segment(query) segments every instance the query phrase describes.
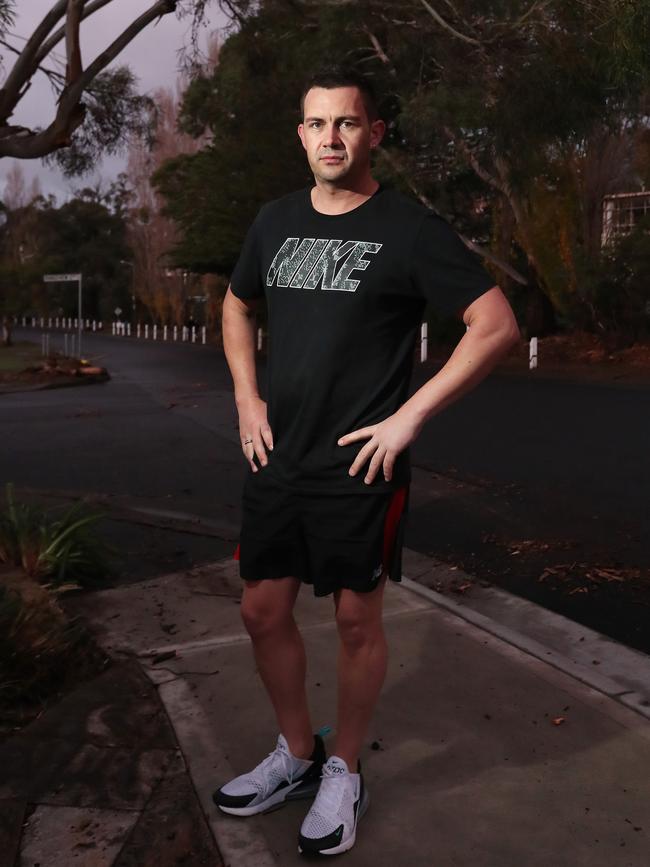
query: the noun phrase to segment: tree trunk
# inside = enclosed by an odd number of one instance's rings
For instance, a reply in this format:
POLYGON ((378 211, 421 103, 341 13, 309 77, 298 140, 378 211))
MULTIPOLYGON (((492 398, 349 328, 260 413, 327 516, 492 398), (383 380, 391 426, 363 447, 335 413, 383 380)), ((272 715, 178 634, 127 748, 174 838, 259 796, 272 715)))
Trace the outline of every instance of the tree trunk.
POLYGON ((535 278, 530 280, 527 298, 525 316, 525 326, 527 338, 534 337, 541 337, 554 332, 557 326, 554 307, 548 297, 541 289, 535 278))

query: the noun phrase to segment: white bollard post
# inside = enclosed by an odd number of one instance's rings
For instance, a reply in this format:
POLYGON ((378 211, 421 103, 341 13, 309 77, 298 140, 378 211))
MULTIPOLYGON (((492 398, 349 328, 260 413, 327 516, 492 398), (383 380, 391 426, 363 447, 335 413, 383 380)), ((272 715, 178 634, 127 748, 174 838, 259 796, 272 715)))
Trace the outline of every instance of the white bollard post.
POLYGON ((131 323, 129 322, 126 327, 127 327, 127 335, 130 336, 131 336, 131 323))
POLYGON ((57 316, 55 319, 55 327, 58 328, 59 326, 59 319, 57 316))
POLYGON ((149 333, 148 335, 149 327, 148 323, 145 323, 144 330, 144 338, 147 339, 148 339, 149 333))
POLYGON ((116 323, 114 322, 113 321, 111 325, 112 329, 112 334, 115 335, 115 331, 116 323))
POLYGON ((153 324, 153 331, 152 336, 153 340, 156 340, 157 338, 157 324, 153 324))
POLYGON ((92 323, 92 329, 94 333, 96 330, 96 322, 94 319, 92 323))
POLYGON ((25 327, 26 323, 26 318, 24 315, 22 318, 22 326, 25 327))
POLYGON ((202 344, 205 345, 206 343, 206 325, 202 326, 202 344))
POLYGON ((50 316, 48 319, 48 328, 51 328, 52 326, 52 320, 50 316))
POLYGON ((138 321, 136 331, 136 337, 139 338, 140 338, 140 324, 138 321))
POLYGON ((192 325, 191 334, 191 342, 194 343, 196 342, 196 327, 192 325))
POLYGON ((167 327, 166 323, 163 327, 163 341, 166 341, 167 339, 167 327))
POLYGON ((421 335, 420 358, 420 362, 426 362, 428 355, 428 323, 424 322, 421 326, 421 335))
POLYGON ((529 344, 529 369, 533 369, 537 368, 538 356, 538 341, 537 337, 531 337, 529 344))
POLYGON ((173 327, 173 340, 176 341, 177 339, 177 327, 175 324, 173 327))

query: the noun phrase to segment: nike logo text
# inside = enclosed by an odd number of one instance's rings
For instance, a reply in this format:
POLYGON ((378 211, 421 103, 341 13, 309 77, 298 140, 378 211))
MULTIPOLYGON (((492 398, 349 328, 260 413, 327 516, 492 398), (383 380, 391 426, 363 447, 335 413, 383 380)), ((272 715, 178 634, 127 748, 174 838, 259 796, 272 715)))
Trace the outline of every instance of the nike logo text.
POLYGON ((350 278, 351 272, 355 270, 364 271, 372 262, 363 256, 367 254, 376 254, 382 247, 382 243, 307 238, 303 239, 288 237, 277 251, 267 274, 266 286, 273 286, 312 289, 318 289, 336 291, 356 291, 361 280, 350 278))

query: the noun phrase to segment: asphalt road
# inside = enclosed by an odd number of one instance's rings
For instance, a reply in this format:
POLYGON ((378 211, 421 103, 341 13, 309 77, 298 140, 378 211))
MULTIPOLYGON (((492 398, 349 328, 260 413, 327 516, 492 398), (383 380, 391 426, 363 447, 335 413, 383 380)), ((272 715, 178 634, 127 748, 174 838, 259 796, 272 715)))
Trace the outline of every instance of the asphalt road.
MULTIPOLYGON (((536 577, 549 562, 584 561, 648 570, 650 557, 647 493, 649 487, 648 430, 650 386, 572 381, 544 377, 543 370, 515 375, 493 374, 473 391, 429 421, 412 449, 414 480, 406 544, 413 549, 462 565, 467 571, 580 618, 588 601, 567 598, 558 608, 536 577)), ((208 345, 173 344, 90 334, 84 336, 84 355, 107 367, 113 379, 105 384, 0 396, 0 481, 38 489, 109 494, 123 501, 210 518, 218 516, 237 527, 241 486, 248 467, 241 454, 231 381, 222 351, 208 345)), ((177 536, 172 544, 182 563, 224 555, 234 547, 228 541, 177 536)), ((123 524, 114 537, 135 553, 140 532, 123 524)), ((168 533, 137 555, 158 560, 170 538, 168 533)), ((416 365, 412 391, 437 370, 434 364, 416 365)), ((40 330, 18 329, 15 338, 39 340, 40 330)), ((143 561, 139 569, 131 563, 132 578, 147 570, 143 561)), ((607 631, 606 623, 588 618, 585 622, 607 631)), ((259 378, 264 383, 264 362, 259 363, 259 378)))

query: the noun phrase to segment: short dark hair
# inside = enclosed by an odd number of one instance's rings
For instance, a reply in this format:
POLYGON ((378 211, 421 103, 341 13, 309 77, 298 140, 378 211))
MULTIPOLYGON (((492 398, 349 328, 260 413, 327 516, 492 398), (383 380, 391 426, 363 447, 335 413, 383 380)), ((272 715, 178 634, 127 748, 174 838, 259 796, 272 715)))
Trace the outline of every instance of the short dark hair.
POLYGON ((356 87, 360 92, 368 118, 371 122, 379 118, 379 114, 374 87, 367 77, 353 69, 336 66, 331 66, 319 70, 311 75, 304 85, 301 93, 300 102, 301 117, 304 117, 304 105, 306 96, 309 90, 316 87, 331 89, 343 87, 356 87))

